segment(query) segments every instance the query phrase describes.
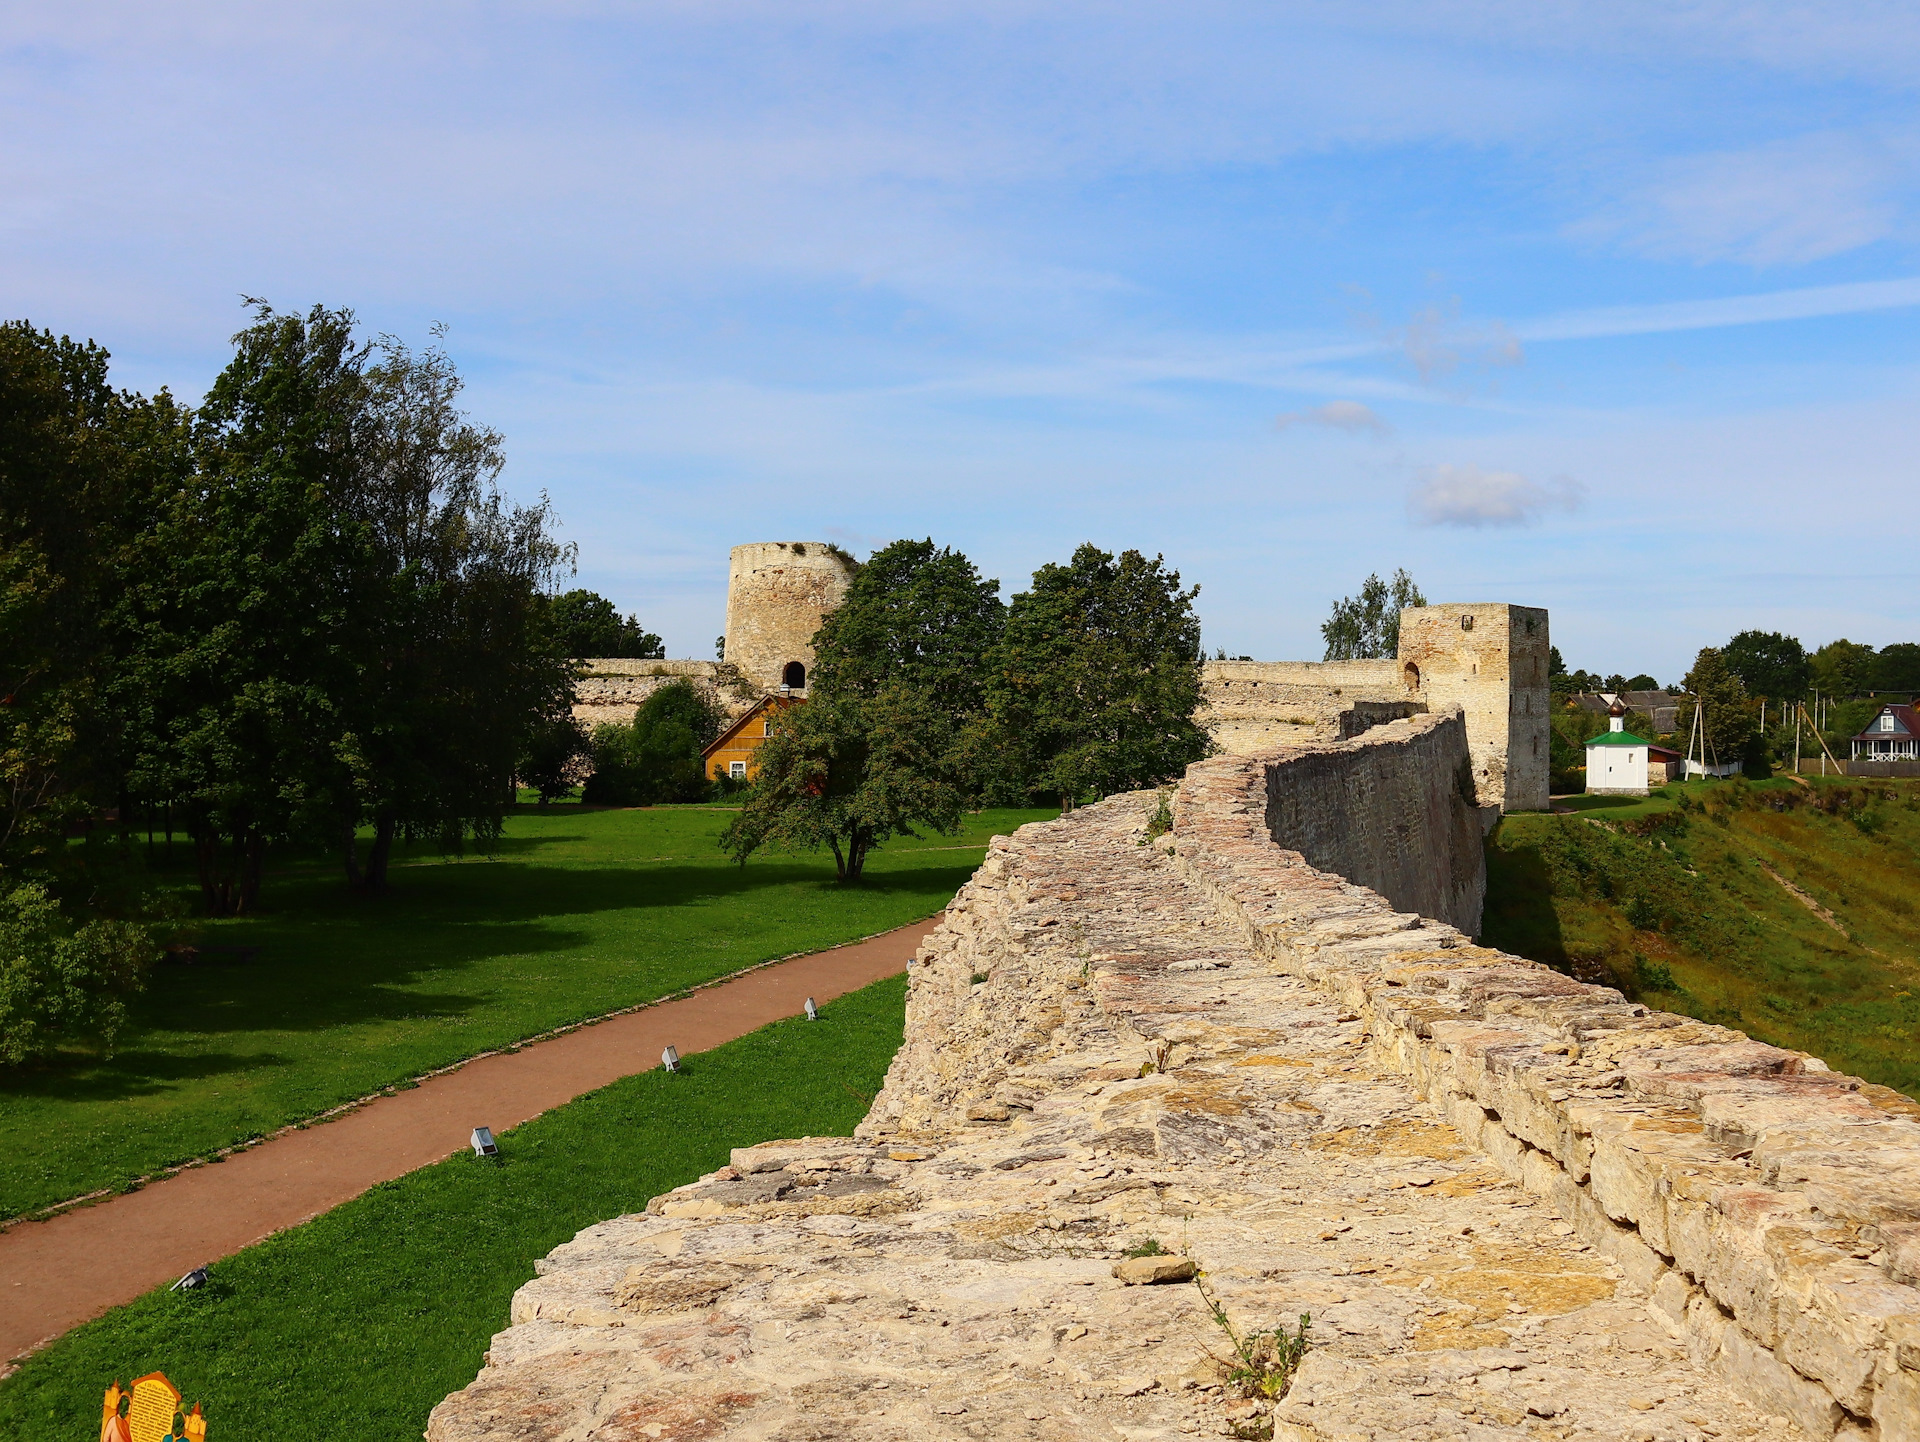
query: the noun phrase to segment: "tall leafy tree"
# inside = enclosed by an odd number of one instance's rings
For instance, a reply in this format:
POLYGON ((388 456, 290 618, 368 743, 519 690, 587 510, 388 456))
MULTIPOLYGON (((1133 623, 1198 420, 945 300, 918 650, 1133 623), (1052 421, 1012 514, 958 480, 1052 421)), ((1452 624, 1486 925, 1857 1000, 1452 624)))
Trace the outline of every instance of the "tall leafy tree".
POLYGON ((256 301, 254 322, 235 337, 235 357, 214 383, 193 423, 194 474, 158 508, 142 543, 129 593, 128 665, 122 671, 121 700, 137 720, 131 781, 142 794, 175 799, 192 834, 204 900, 215 915, 249 910, 256 900, 269 843, 319 828, 336 803, 328 787, 344 729, 341 702, 354 686, 353 644, 366 623, 368 597, 356 596, 345 580, 356 573, 362 538, 343 522, 335 501, 352 483, 367 350, 354 336, 352 313, 316 307, 306 315, 278 314, 256 301))
POLYGON ((1798 700, 1807 694, 1811 676, 1811 667, 1803 646, 1796 638, 1782 634, 1748 630, 1735 635, 1721 651, 1726 667, 1740 679, 1750 695, 1788 701, 1798 700))
POLYGON ((1369 574, 1358 595, 1335 602, 1328 620, 1322 624, 1326 660, 1387 659, 1397 655, 1401 610, 1428 604, 1410 575, 1403 569, 1396 569, 1391 583, 1382 582, 1377 574, 1369 574))
POLYGON ((1894 643, 1882 648, 1876 658, 1872 672, 1873 689, 1885 691, 1900 691, 1920 693, 1920 643, 1894 643))
POLYGON ((987 703, 1002 752, 1034 791, 1061 796, 1063 807, 1087 793, 1103 794, 1154 784, 1177 775, 1210 748, 1206 732, 1195 723, 1204 657, 1194 603, 1199 588, 1181 589, 1179 574, 1133 550, 1115 556, 1083 543, 1066 565, 1050 564, 1035 572, 1031 587, 1010 601, 1003 640, 990 657, 987 703))
POLYGON ((418 353, 391 337, 380 339, 363 376, 363 406, 357 422, 355 461, 335 501, 343 525, 355 541, 349 585, 357 625, 351 678, 339 702, 346 721, 334 753, 339 766, 333 792, 350 881, 372 891, 385 888, 395 834, 426 835, 457 849, 470 834, 485 841, 498 836, 514 770, 533 748, 570 724, 573 672, 565 645, 550 624, 549 583, 572 557, 552 536, 549 504, 512 504, 497 485, 504 462, 502 437, 459 410, 460 376, 440 345, 418 353), (364 822, 374 833, 362 864, 354 830, 364 822))
POLYGON ((132 548, 156 498, 177 485, 189 466, 185 413, 164 392, 151 400, 110 387, 107 351, 11 322, 0 326, 0 776, 6 810, 0 818, 0 866, 47 858, 71 821, 120 800, 120 720, 111 705, 122 578, 130 568, 132 548))
POLYGON ((112 914, 111 887, 84 865, 90 851, 66 845, 68 826, 124 799, 120 779, 121 729, 112 702, 120 585, 132 543, 152 500, 185 465, 184 416, 164 393, 151 401, 110 387, 107 351, 17 323, 0 325, 0 808, 0 1065, 17 1065, 66 1041, 91 1041, 110 1049, 132 995, 158 951, 144 928, 112 914))
POLYGON ((1824 645, 1810 657, 1811 685, 1829 698, 1847 698, 1872 688, 1877 657, 1872 647, 1841 638, 1824 645))
POLYGON ((815 640, 814 686, 843 696, 872 699, 891 686, 906 686, 926 696, 939 712, 961 725, 982 710, 986 657, 1000 637, 1006 619, 997 581, 984 578, 963 554, 927 541, 899 540, 878 551, 855 572, 842 605, 826 617, 815 640))
POLYGON ((618 658, 661 659, 666 655, 661 637, 646 631, 635 614, 621 617, 612 601, 587 589, 572 589, 551 599, 548 619, 567 655, 576 658, 618 658))
POLYGON ((1738 675, 1729 667, 1722 652, 1716 648, 1702 648, 1683 683, 1688 694, 1678 709, 1676 735, 1683 742, 1692 735, 1695 707, 1704 708, 1703 728, 1710 758, 1722 763, 1745 760, 1758 735, 1757 705, 1738 675))
POLYGON ((902 540, 879 550, 855 573, 842 604, 826 618, 815 638, 816 659, 807 703, 782 712, 758 755, 759 776, 722 844, 743 861, 761 846, 791 849, 831 848, 842 880, 858 880, 870 852, 892 835, 916 835, 915 827, 953 831, 972 786, 965 738, 984 712, 983 665, 1003 622, 997 582, 983 579, 965 556, 927 541, 902 540))

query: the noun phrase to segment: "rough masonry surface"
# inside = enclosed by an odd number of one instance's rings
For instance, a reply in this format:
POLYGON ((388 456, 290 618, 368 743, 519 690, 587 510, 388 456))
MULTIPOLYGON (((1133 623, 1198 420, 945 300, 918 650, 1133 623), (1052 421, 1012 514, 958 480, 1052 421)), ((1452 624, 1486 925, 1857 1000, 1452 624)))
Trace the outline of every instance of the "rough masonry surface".
MULTIPOLYGON (((1177 791, 1171 834, 1149 836, 1155 796, 1122 797, 996 841, 911 967, 906 1041, 857 1137, 801 1139, 738 1150, 731 1165, 556 1248, 521 1292, 476 1381, 434 1410, 432 1442, 537 1439, 1128 1439, 1270 1435, 1282 1442, 1471 1439, 1919 1438, 1920 1110, 1904 1098, 1725 1029, 1657 1012, 1474 943, 1465 929, 1407 911, 1274 841, 1274 798, 1327 762, 1324 746, 1198 763, 1177 791), (1213 1306, 1242 1334, 1308 1317, 1312 1347, 1281 1401, 1241 1395, 1213 1306), (1171 1256, 1127 1262, 1150 1239, 1171 1256)), ((1338 744, 1355 766, 1463 746, 1458 715, 1421 715, 1338 744)))

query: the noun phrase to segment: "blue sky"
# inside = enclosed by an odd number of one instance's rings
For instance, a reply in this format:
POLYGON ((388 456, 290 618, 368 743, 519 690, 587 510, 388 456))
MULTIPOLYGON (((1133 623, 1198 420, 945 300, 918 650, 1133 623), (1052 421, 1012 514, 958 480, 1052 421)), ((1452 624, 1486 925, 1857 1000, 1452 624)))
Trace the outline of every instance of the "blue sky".
POLYGON ((1749 626, 1878 644, 1920 638, 1920 119, 1920 7, 1694 3, 1024 4, 97 4, 0 9, 0 296, 5 314, 108 344, 122 384, 197 398, 222 363, 246 293, 292 308, 325 301, 417 343, 444 321, 476 414, 507 434, 510 489, 553 496, 586 583, 638 612, 677 655, 707 655, 722 623, 727 547, 745 540, 826 538, 860 551, 904 534, 962 548, 1011 591, 1080 541, 1157 551, 1199 584, 1208 644, 1270 660, 1319 655, 1318 621, 1370 571, 1407 566, 1431 598, 1545 604, 1570 665, 1678 678, 1695 649, 1749 626))

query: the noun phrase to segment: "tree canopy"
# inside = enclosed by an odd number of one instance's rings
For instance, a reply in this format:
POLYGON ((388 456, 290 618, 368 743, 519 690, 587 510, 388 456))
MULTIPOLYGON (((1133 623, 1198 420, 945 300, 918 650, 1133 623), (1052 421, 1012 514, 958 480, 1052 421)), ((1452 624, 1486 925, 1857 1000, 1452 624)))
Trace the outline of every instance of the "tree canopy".
POLYGON ((1689 697, 1679 706, 1676 733, 1683 746, 1692 733, 1695 708, 1704 708, 1703 728, 1709 760, 1720 763, 1745 761, 1758 733, 1757 707, 1739 676, 1730 669, 1722 652, 1716 648, 1702 648, 1684 682, 1689 697))
POLYGON ((661 637, 646 631, 635 614, 621 617, 612 601, 587 589, 573 589, 552 598, 548 605, 548 623, 557 634, 559 646, 565 655, 575 658, 614 658, 661 659, 666 655, 661 637))
POLYGON ((354 881, 379 888, 395 833, 436 837, 450 845, 497 833, 510 781, 532 731, 568 710, 572 675, 545 622, 546 597, 572 554, 553 540, 547 502, 518 506, 501 494, 502 438, 459 412, 460 377, 443 349, 360 339, 352 312, 318 306, 298 315, 252 301, 253 319, 234 338, 234 355, 195 410, 110 390, 104 352, 14 326, 0 327, 0 525, 7 530, 0 641, 12 836, 58 835, 73 818, 163 806, 192 838, 207 910, 226 915, 254 906, 268 847, 294 837, 339 846, 354 881), (375 834, 363 867, 355 832, 365 825, 375 834))
POLYGON ((1873 670, 1874 690, 1920 693, 1920 643, 1894 643, 1880 649, 1873 670))
POLYGON ((894 835, 917 835, 916 827, 952 832, 973 788, 965 742, 983 707, 982 665, 1003 624, 997 582, 983 579, 964 554, 923 541, 901 540, 881 549, 854 573, 842 604, 824 620, 815 640, 816 659, 807 703, 780 711, 757 756, 758 776, 722 844, 743 861, 759 848, 832 850, 841 880, 858 881, 870 851, 894 835))
POLYGON ((1001 642, 990 655, 986 697, 993 748, 1033 792, 1076 798, 1153 785, 1177 776, 1211 747, 1206 731, 1195 722, 1204 658, 1194 603, 1199 588, 1180 589, 1180 574, 1132 549, 1115 556, 1083 543, 1067 564, 1049 564, 1036 571, 1029 590, 1012 597, 1001 642))
POLYGON ((1871 689, 1877 657, 1872 647, 1842 638, 1822 645, 1810 658, 1811 682, 1813 687, 1829 697, 1849 697, 1871 689))
POLYGON ((22 324, 0 324, 0 796, 0 1064, 18 1064, 66 1040, 89 1040, 108 1047, 158 948, 125 907, 127 889, 88 869, 98 849, 68 845, 67 831, 123 797, 124 716, 115 706, 114 683, 122 582, 133 566, 134 544, 151 508, 185 472, 186 416, 165 393, 151 400, 111 389, 107 351, 22 324))
POLYGON ((682 677, 659 688, 639 706, 631 723, 596 726, 591 743, 592 773, 587 779, 582 799, 590 803, 633 806, 670 802, 692 802, 706 799, 712 787, 704 773, 702 750, 719 734, 727 715, 712 695, 682 677))
POLYGON ((1389 659, 1397 655, 1401 611, 1429 604, 1405 569, 1396 569, 1391 583, 1382 582, 1376 573, 1368 576, 1357 595, 1336 601, 1327 621, 1320 627, 1325 643, 1325 660, 1389 659))
POLYGON ((1721 651, 1728 669, 1741 680, 1750 695, 1790 701, 1805 697, 1811 677, 1811 667, 1803 647, 1796 638, 1779 633, 1748 630, 1736 634, 1721 651))

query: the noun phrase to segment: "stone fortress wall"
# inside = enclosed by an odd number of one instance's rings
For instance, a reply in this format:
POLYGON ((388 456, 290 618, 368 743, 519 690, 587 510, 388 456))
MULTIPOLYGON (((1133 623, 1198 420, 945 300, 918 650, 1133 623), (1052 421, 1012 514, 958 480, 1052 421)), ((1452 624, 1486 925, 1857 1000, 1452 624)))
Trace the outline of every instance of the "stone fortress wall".
MULTIPOLYGON (((1480 805, 1502 811, 1547 809, 1549 760, 1548 619, 1545 610, 1508 605, 1454 603, 1403 611, 1398 656, 1390 660, 1331 662, 1207 662, 1199 717, 1222 751, 1242 756, 1300 742, 1345 739, 1397 718, 1458 706, 1465 718, 1474 784, 1480 805)), ((809 677, 814 661, 812 639, 822 619, 844 596, 856 565, 844 552, 823 542, 771 542, 736 545, 730 554, 725 661, 586 660, 574 714, 585 726, 626 721, 652 692, 678 678, 690 678, 733 715, 784 684, 796 663, 809 677)))
POLYGON ((696 687, 721 703, 732 715, 750 703, 736 694, 738 688, 727 684, 722 663, 696 660, 661 660, 622 658, 589 659, 581 661, 585 673, 576 684, 575 719, 588 729, 601 724, 630 722, 639 706, 658 689, 680 679, 690 679, 696 687))
MULTIPOLYGON (((1156 795, 1122 796, 999 839, 910 965, 906 1039, 855 1139, 804 1139, 737 1150, 731 1165, 560 1247, 521 1291, 478 1379, 434 1411, 430 1442, 513 1442, 580 1437, 1169 1439, 1270 1430, 1275 1441, 1725 1438, 1920 1442, 1920 1105, 1804 1055, 1634 1002, 1476 943, 1482 801, 1467 785, 1509 788, 1459 703, 1333 738, 1195 763, 1173 794, 1171 832, 1151 834, 1156 795), (1279 1404, 1238 1396, 1220 1361, 1219 1332, 1192 1286, 1137 1285, 1191 1274, 1244 1329, 1311 1310, 1317 1341, 1279 1404), (1143 1234, 1180 1255, 1125 1260, 1143 1234)), ((1470 689, 1475 651, 1419 656, 1470 689)))
POLYGON ((1402 613, 1398 654, 1391 660, 1327 662, 1208 662, 1204 670, 1202 719, 1223 751, 1238 755, 1258 754, 1303 740, 1344 739, 1394 717, 1458 706, 1465 716, 1475 784, 1481 804, 1505 810, 1546 810, 1548 803, 1549 738, 1548 617, 1544 609, 1487 603, 1456 603, 1410 609, 1402 613))

